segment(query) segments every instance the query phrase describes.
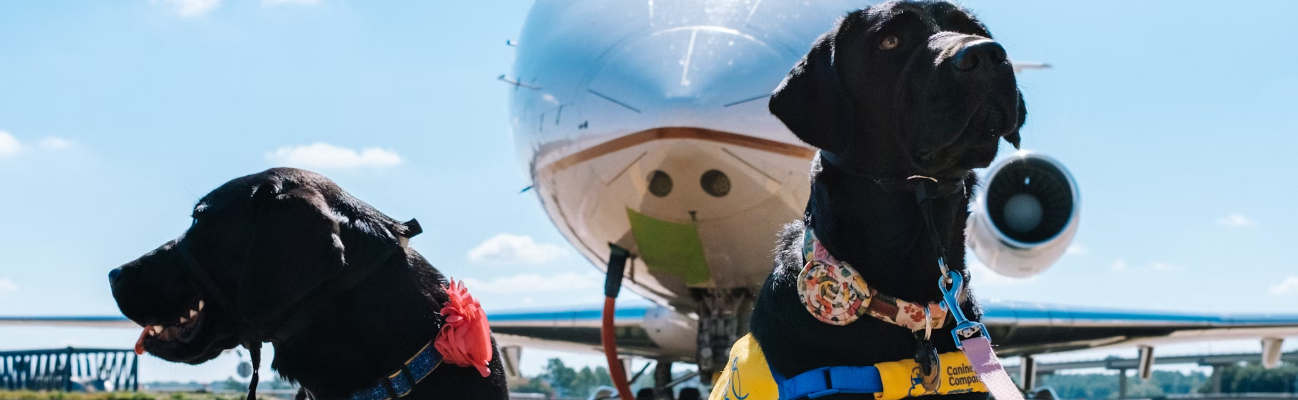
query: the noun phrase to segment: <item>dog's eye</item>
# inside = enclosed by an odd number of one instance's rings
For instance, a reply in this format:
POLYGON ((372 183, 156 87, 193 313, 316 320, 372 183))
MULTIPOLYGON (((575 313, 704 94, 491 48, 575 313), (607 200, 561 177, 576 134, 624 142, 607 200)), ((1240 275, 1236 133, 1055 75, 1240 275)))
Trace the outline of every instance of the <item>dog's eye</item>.
POLYGON ((878 47, 882 50, 889 50, 894 48, 898 46, 899 42, 899 38, 895 35, 888 35, 879 43, 878 47))

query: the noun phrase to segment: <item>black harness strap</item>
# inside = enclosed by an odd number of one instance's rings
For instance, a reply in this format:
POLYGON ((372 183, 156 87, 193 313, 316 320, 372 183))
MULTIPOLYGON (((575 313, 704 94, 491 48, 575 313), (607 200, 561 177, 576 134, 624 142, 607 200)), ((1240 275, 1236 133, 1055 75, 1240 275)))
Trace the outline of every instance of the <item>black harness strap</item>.
POLYGON ((939 192, 938 184, 932 181, 925 179, 916 179, 917 183, 915 190, 916 200, 919 207, 926 226, 926 230, 939 259, 943 265, 943 269, 945 269, 946 248, 934 221, 932 206, 932 201, 937 198, 942 196, 939 192))
POLYGON ((262 343, 259 341, 255 341, 251 343, 244 343, 245 348, 249 350, 253 371, 250 382, 248 391, 247 400, 256 400, 256 389, 259 383, 259 374, 261 350, 262 343))
POLYGON ((880 177, 859 171, 856 166, 836 155, 821 149, 820 156, 823 162, 827 162, 837 168, 854 176, 873 182, 885 191, 894 192, 917 191, 921 181, 928 181, 932 184, 925 192, 933 195, 929 197, 939 197, 957 194, 964 194, 966 190, 964 179, 942 179, 932 178, 920 175, 914 175, 904 178, 880 177))

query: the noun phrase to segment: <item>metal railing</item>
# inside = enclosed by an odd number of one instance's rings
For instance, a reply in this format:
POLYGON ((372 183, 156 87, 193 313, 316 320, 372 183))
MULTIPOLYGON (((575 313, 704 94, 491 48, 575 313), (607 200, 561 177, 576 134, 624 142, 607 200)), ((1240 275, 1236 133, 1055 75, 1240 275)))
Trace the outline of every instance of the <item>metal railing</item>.
POLYGON ((92 391, 138 391, 138 356, 131 350, 107 349, 80 349, 69 347, 62 349, 14 351, 0 351, 0 389, 11 390, 92 391))

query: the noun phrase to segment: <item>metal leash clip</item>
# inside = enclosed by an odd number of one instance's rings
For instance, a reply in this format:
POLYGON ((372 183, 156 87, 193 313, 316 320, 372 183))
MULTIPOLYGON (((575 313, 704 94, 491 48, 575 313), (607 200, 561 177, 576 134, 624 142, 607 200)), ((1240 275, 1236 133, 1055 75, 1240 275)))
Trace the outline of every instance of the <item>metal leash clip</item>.
POLYGON ((969 320, 963 313, 958 298, 964 284, 962 275, 957 271, 946 271, 939 280, 939 288, 942 292, 943 298, 941 305, 956 320, 956 325, 951 332, 957 349, 963 349, 962 340, 976 337, 980 335, 991 341, 984 324, 969 320), (950 287, 946 287, 949 281, 950 287))

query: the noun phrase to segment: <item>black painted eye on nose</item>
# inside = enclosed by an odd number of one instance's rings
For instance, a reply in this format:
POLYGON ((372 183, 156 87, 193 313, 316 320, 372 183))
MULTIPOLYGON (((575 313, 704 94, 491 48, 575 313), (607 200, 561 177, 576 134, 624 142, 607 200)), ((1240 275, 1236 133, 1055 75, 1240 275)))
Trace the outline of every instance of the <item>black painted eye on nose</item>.
POLYGON ((121 268, 113 268, 108 274, 108 278, 111 286, 114 284, 119 277, 121 273, 121 268))
POLYGON ((652 195, 659 197, 664 197, 671 193, 673 187, 673 183, 669 175, 660 170, 656 170, 649 176, 649 190, 652 195))
POLYGON ((716 170, 710 170, 701 175, 700 184, 705 192, 715 197, 722 197, 728 194, 731 189, 731 183, 727 176, 722 171, 716 170))

